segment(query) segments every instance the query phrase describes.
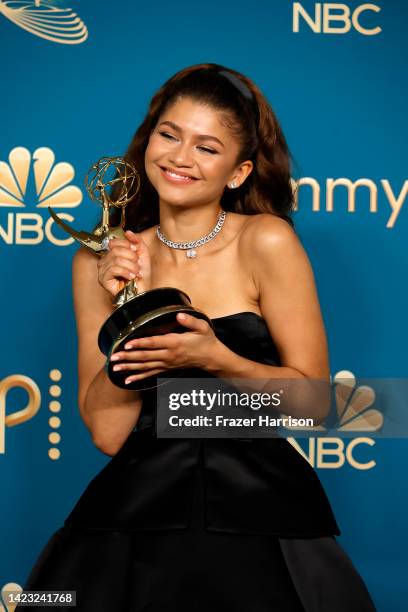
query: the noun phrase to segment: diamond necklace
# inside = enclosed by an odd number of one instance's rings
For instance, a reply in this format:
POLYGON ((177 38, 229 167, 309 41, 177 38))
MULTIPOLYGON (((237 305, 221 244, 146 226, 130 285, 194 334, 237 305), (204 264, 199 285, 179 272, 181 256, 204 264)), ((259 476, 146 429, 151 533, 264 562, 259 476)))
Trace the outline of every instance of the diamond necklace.
POLYGON ((226 215, 226 211, 222 211, 215 226, 211 232, 205 236, 197 240, 188 242, 176 242, 168 240, 160 231, 160 224, 156 231, 158 237, 163 243, 172 248, 179 249, 187 249, 186 256, 189 258, 193 258, 197 256, 195 248, 204 244, 212 240, 221 229, 223 225, 226 215))

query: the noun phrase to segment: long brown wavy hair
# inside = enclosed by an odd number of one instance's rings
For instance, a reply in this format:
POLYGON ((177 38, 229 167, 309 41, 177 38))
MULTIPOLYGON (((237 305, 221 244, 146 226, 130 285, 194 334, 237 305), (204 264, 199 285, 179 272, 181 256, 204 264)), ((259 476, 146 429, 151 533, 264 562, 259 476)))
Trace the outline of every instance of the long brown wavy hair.
MULTIPOLYGON (((159 223, 159 200, 158 193, 151 184, 145 172, 144 158, 150 135, 163 112, 179 98, 186 97, 220 111, 226 124, 234 133, 240 144, 237 165, 250 158, 254 164, 253 170, 241 186, 235 189, 225 188, 220 203, 222 210, 245 214, 269 213, 283 218, 294 228, 294 223, 291 215, 294 208, 294 196, 291 180, 291 164, 293 159, 276 116, 265 96, 249 78, 238 72, 215 63, 203 63, 182 69, 164 83, 151 100, 146 116, 134 135, 124 157, 126 161, 133 162, 140 174, 140 190, 126 208, 126 219, 125 228, 140 232, 159 223), (253 95, 252 101, 224 76, 219 73, 224 69, 243 82, 253 95)), ((111 223, 115 225, 120 222, 119 208, 113 208, 111 223)))

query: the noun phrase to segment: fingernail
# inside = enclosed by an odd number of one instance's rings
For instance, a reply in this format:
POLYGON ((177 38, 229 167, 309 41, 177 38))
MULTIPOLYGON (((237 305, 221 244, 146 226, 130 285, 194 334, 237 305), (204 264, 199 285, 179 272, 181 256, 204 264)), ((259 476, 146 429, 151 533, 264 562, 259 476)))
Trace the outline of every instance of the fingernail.
POLYGON ((130 246, 131 250, 135 251, 137 250, 137 246, 133 244, 130 246))
POLYGON ((136 275, 133 273, 129 273, 130 278, 133 278, 131 279, 135 278, 136 275))

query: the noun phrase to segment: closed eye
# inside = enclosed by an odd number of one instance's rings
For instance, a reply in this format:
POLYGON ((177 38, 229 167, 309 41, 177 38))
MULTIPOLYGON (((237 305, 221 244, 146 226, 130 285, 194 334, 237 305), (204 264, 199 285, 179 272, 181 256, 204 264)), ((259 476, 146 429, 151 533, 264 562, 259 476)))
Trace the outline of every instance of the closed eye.
MULTIPOLYGON (((205 152, 207 152, 211 154, 217 154, 218 152, 214 150, 207 147, 202 146, 198 146, 197 148, 205 152)), ((171 139, 172 140, 176 139, 175 137, 168 133, 164 132, 160 132, 158 133, 167 139, 171 139)))

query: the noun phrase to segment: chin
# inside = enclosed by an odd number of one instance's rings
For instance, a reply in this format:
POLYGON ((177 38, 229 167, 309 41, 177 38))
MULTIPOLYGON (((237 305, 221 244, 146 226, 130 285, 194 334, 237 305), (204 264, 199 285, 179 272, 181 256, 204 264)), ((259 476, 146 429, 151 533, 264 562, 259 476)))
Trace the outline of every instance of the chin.
POLYGON ((184 197, 179 197, 179 198, 168 196, 168 195, 163 193, 163 194, 159 193, 159 198, 160 198, 162 202, 166 203, 168 205, 182 208, 183 207, 190 207, 194 205, 194 204, 191 199, 187 199, 184 197))
POLYGON ((179 205, 185 204, 192 203, 192 198, 187 191, 183 191, 183 188, 178 189, 176 185, 176 187, 164 185, 161 183, 154 186, 157 192, 159 197, 170 204, 179 205))

